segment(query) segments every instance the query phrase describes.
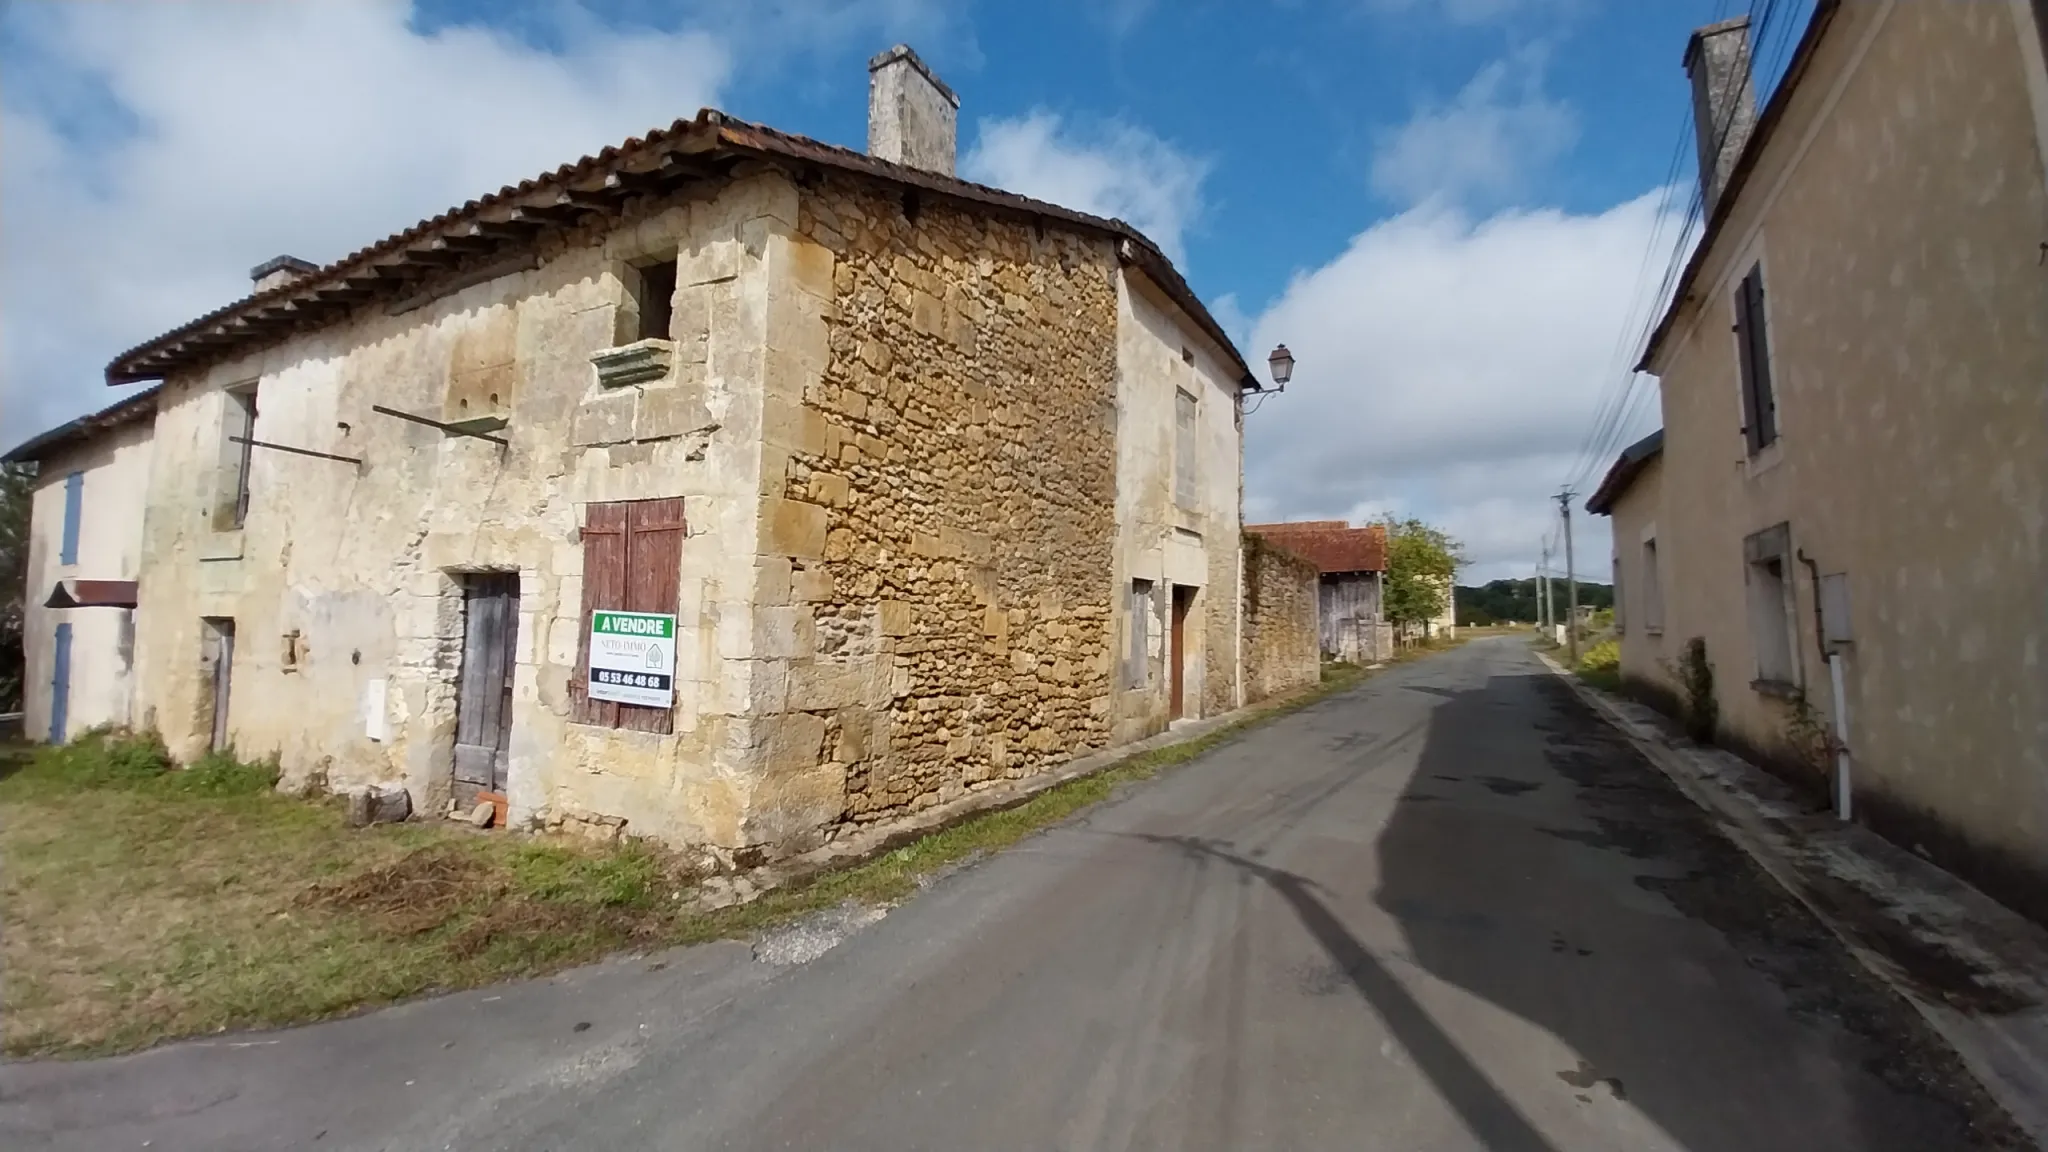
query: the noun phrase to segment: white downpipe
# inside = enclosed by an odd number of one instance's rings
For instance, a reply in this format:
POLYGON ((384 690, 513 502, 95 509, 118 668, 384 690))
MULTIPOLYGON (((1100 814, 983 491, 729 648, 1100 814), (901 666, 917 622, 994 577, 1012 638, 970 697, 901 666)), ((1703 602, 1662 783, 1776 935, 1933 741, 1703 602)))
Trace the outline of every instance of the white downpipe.
POLYGON ((1845 687, 1844 654, 1837 651, 1829 654, 1828 663, 1832 690, 1836 752, 1835 790, 1836 810, 1839 819, 1845 822, 1852 820, 1852 799, 1851 758, 1848 746, 1848 705, 1845 687))
POLYGON ((1243 547, 1243 532, 1240 526, 1238 545, 1238 559, 1235 595, 1235 616, 1236 622, 1233 659, 1234 677, 1234 707, 1241 710, 1246 705, 1243 657, 1243 640, 1247 624, 1244 611, 1248 560, 1243 547))

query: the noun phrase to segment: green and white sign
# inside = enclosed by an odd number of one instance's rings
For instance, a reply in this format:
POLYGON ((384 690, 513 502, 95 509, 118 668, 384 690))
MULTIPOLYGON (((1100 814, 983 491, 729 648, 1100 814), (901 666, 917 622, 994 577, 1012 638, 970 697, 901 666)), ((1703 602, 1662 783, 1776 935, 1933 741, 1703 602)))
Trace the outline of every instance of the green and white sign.
POLYGON ((590 699, 661 708, 672 707, 674 698, 676 616, 663 614, 596 610, 591 621, 588 695, 590 699))

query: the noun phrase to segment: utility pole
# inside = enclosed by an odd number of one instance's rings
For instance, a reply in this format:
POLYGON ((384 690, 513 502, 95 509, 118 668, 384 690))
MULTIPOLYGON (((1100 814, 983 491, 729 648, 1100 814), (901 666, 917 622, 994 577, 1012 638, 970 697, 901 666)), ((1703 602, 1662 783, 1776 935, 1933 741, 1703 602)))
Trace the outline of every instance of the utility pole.
POLYGON ((1579 644, 1577 626, 1577 592, 1571 527, 1570 504, 1573 494, 1568 487, 1557 496, 1562 512, 1565 550, 1567 586, 1568 590, 1566 631, 1568 639, 1568 656, 1572 666, 1576 668, 1579 658, 1579 644))
POLYGON ((1536 588, 1538 623, 1548 637, 1550 625, 1549 599, 1547 583, 1547 573, 1549 558, 1549 542, 1547 536, 1542 544, 1541 561, 1537 569, 1536 588))

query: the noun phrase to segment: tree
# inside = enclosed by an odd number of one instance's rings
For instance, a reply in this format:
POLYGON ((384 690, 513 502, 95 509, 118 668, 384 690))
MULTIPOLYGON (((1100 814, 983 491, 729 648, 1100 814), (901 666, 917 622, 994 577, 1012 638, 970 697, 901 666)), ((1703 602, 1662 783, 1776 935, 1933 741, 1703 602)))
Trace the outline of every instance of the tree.
POLYGON ((1462 560, 1459 543, 1442 531, 1414 518, 1401 519, 1389 514, 1381 519, 1387 536, 1387 564, 1382 612, 1403 636, 1443 614, 1452 590, 1455 573, 1462 560))
POLYGON ((34 482, 33 469, 0 464, 0 713, 20 710, 24 672, 23 630, 24 626, 24 587, 27 574, 30 506, 34 482))

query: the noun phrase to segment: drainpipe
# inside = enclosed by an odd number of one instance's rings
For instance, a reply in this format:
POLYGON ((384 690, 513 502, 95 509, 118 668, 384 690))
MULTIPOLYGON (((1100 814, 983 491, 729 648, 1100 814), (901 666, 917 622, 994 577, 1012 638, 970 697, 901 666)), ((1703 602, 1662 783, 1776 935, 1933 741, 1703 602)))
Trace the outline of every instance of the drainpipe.
POLYGON ((1234 685, 1235 707, 1241 710, 1245 705, 1243 644, 1246 621, 1244 612, 1246 571, 1247 559, 1243 545, 1243 527, 1240 519, 1238 542, 1238 555, 1235 608, 1236 622, 1234 645, 1234 685))
POLYGON ((1852 765, 1848 745, 1848 704, 1846 696, 1844 663, 1846 658, 1842 652, 1830 650, 1826 640, 1826 630, 1821 616, 1822 608, 1821 579, 1817 563, 1800 548, 1796 556, 1808 569, 1814 596, 1814 621, 1817 645, 1828 665, 1833 706, 1832 713, 1835 777, 1835 808, 1839 821, 1850 822, 1853 815, 1852 765))

